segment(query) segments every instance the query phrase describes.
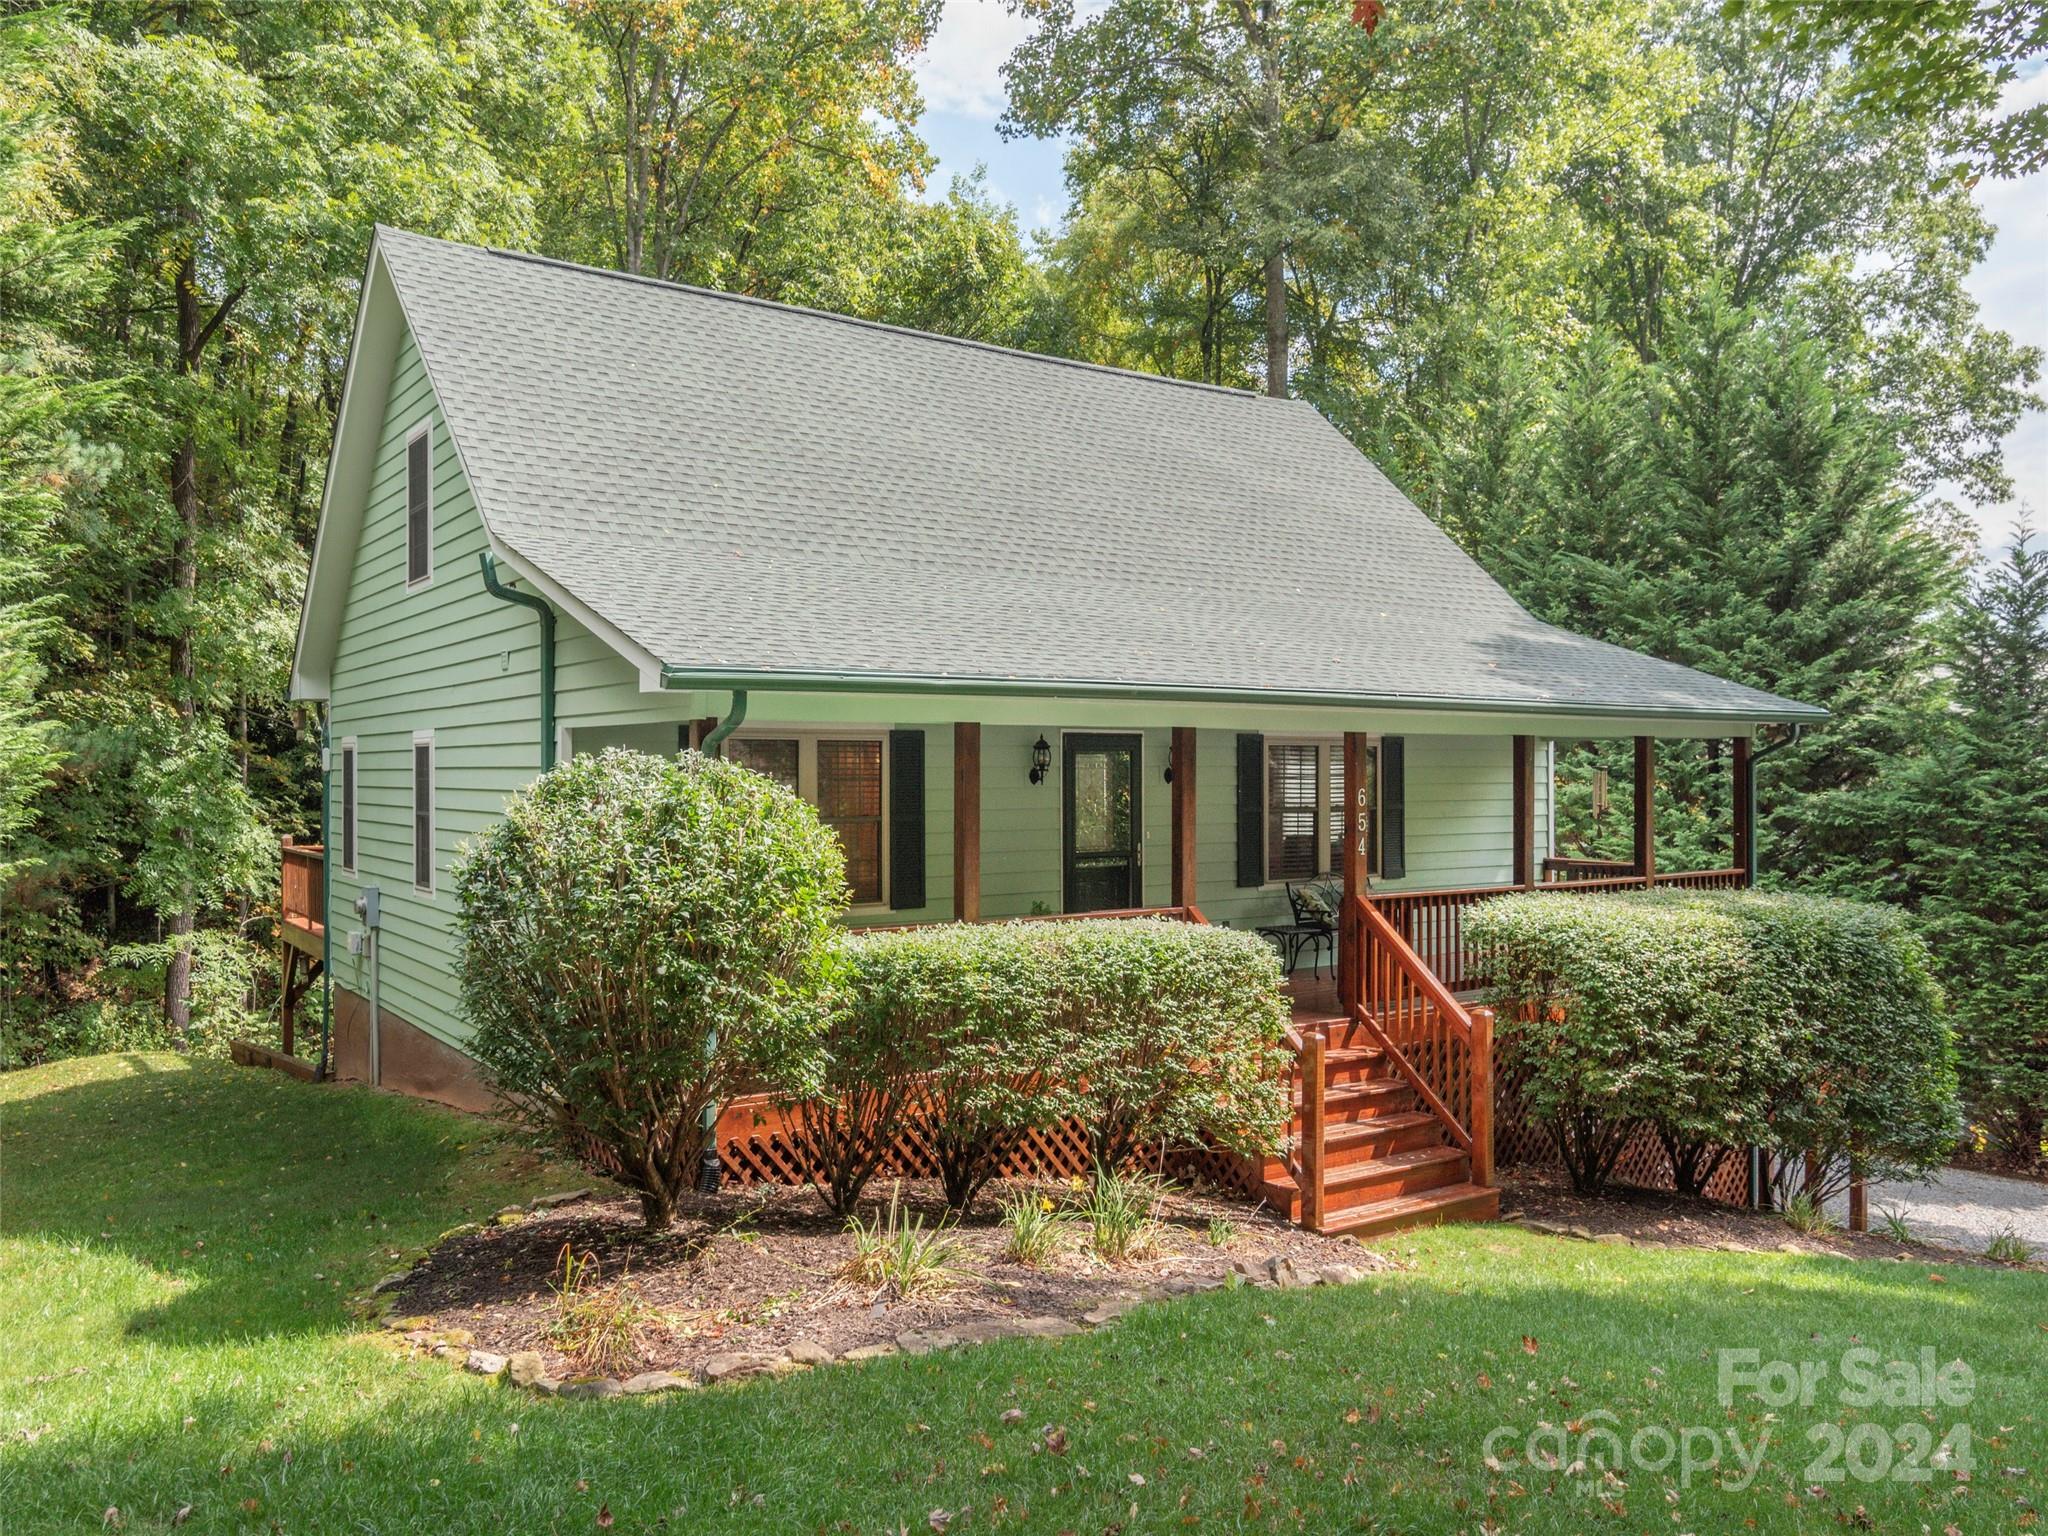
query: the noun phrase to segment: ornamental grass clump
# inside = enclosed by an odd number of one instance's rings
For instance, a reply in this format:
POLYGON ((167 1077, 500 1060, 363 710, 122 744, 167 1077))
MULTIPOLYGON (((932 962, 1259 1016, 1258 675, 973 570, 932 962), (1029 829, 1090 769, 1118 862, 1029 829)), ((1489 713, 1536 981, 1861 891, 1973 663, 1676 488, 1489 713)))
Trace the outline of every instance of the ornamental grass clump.
POLYGON ((742 1091, 771 1086, 798 1096, 816 1092, 823 1075, 822 1035, 832 1012, 837 963, 835 920, 847 904, 843 857, 837 838, 802 800, 767 777, 690 752, 672 760, 616 750, 570 760, 542 777, 466 849, 456 868, 459 988, 476 1032, 467 1046, 521 1121, 576 1155, 599 1151, 615 1177, 639 1194, 647 1227, 665 1230, 699 1170, 703 1111, 742 1091))
POLYGON ((1002 1257, 1008 1262, 1041 1269, 1065 1248, 1073 1223, 1072 1218, 1048 1196, 1036 1190, 1025 1190, 1005 1198, 1000 1204, 1004 1234, 1002 1257))
POLYGON ((854 1252, 842 1269, 846 1279, 906 1298, 946 1291, 963 1279, 968 1256, 965 1244, 944 1220, 928 1229, 921 1215, 904 1210, 900 1204, 900 1182, 893 1188, 887 1210, 864 1222, 857 1214, 848 1217, 847 1228, 854 1241, 854 1252))

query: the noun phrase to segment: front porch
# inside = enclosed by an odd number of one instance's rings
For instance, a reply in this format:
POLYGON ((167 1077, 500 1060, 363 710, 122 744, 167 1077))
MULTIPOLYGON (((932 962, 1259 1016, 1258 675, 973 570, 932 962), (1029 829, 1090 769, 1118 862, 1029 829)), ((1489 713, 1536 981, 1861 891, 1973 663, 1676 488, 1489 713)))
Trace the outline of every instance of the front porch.
MULTIPOLYGON (((1729 888, 1748 884, 1751 742, 1738 736, 1725 757, 1735 810, 1730 862, 1707 870, 1661 871, 1655 853, 1656 740, 1634 738, 1633 857, 1607 862, 1556 856, 1549 742, 1528 734, 1257 731, 1135 724, 1129 730, 960 722, 944 727, 764 720, 724 734, 716 717, 563 732, 563 750, 710 748, 778 778, 816 806, 846 846, 856 927, 1042 919, 1156 917, 1260 930, 1304 921, 1293 901, 1304 885, 1327 890, 1325 964, 1297 968, 1289 979, 1295 1114, 1280 1152, 1234 1174, 1208 1166, 1317 1230, 1362 1232, 1495 1212, 1492 1016, 1475 1001, 1486 977, 1463 937, 1465 912, 1486 898, 1517 891, 1569 893, 1658 887, 1729 888)), ((318 951, 321 850, 288 846, 282 900, 288 1004, 318 951)), ((737 1120, 721 1134, 731 1175, 790 1177, 801 1154, 737 1120)))

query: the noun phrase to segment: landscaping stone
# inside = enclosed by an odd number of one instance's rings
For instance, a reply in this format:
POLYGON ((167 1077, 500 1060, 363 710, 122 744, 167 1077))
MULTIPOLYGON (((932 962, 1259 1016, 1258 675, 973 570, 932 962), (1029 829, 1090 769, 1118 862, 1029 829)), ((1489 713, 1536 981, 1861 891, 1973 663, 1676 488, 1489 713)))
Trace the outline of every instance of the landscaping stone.
POLYGON ((790 1345, 787 1352, 790 1359, 804 1365, 815 1366, 832 1363, 837 1357, 832 1351, 814 1340, 802 1339, 790 1345))
POLYGON ((1357 1266, 1341 1263, 1323 1267, 1320 1272, 1321 1282, 1326 1285, 1347 1285, 1356 1283, 1366 1277, 1366 1271, 1357 1266))
POLYGON ((376 1295, 405 1283, 412 1277, 412 1269, 391 1271, 382 1277, 371 1286, 369 1294, 376 1295))
POLYGON ((1240 1257, 1232 1261, 1232 1272, 1250 1284, 1265 1286, 1272 1283, 1270 1271, 1265 1261, 1240 1257))
POLYGON ((623 1395, 644 1395, 674 1390, 694 1390, 698 1385, 694 1378, 670 1371, 658 1370, 633 1375, 618 1384, 623 1395))
POLYGON ((415 1315, 411 1316, 392 1316, 385 1319, 384 1326, 394 1331, 409 1333, 422 1333, 433 1326, 433 1317, 426 1315, 415 1315))
POLYGON ((915 1356, 953 1347, 962 1342, 957 1333, 946 1329, 930 1330, 907 1330, 896 1337, 897 1347, 903 1354, 915 1356))
POLYGON ((710 1382, 740 1378, 770 1371, 778 1362, 787 1358, 783 1355, 736 1351, 716 1354, 704 1361, 700 1369, 704 1380, 710 1382))
POLYGON ((468 1354, 465 1364, 468 1371, 485 1376, 496 1376, 505 1372, 508 1364, 506 1356, 499 1353, 472 1348, 468 1354))
POLYGON ((1014 1332, 1023 1336, 1043 1338, 1061 1338, 1075 1336, 1086 1331, 1081 1325, 1068 1319, 1055 1316, 1038 1316, 1019 1319, 1014 1323, 1014 1332))
POLYGON ((898 1346, 892 1342, 882 1342, 856 1347, 845 1351, 839 1358, 844 1362, 856 1362, 892 1356, 898 1353, 898 1346))
POLYGON ((457 1327, 439 1330, 433 1337, 440 1344, 466 1350, 476 1343, 474 1335, 469 1329, 457 1327))
POLYGON ((1267 1270, 1271 1284, 1282 1289, 1297 1289, 1313 1285, 1315 1281, 1314 1272, 1302 1270, 1289 1256, 1277 1256, 1267 1260, 1267 1270))
POLYGON ((1598 1243, 1613 1245, 1630 1246, 1634 1245, 1633 1239, 1626 1235, 1618 1232, 1603 1232, 1595 1235, 1593 1240, 1598 1243))
POLYGON ((1099 1326, 1112 1322, 1142 1303, 1138 1298, 1112 1298, 1082 1314, 1082 1321, 1092 1326, 1099 1326))
POLYGON ((594 1192, 588 1187, 541 1196, 529 1202, 528 1208, 535 1211, 549 1210, 587 1198, 594 1192))
POLYGON ((565 1398, 605 1398, 623 1395, 623 1385, 618 1379, 607 1377, 571 1379, 560 1384, 559 1395, 565 1398))
POLYGON ((508 1357, 507 1366, 512 1382, 523 1387, 533 1387, 546 1376, 544 1361, 538 1351, 516 1351, 508 1357))

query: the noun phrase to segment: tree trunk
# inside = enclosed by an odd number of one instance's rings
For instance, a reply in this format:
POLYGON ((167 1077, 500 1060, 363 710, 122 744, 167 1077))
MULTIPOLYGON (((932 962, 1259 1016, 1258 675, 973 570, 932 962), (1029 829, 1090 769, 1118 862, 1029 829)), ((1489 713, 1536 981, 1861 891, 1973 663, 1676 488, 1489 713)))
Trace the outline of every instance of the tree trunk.
POLYGON ((1267 255, 1265 262, 1265 319, 1267 367, 1266 394, 1282 398, 1288 395, 1288 354, 1289 336, 1284 252, 1277 249, 1267 255))
MULTIPOLYGON (((172 490, 180 527, 173 547, 173 583, 181 597, 171 649, 173 704, 181 721, 192 722, 196 709, 196 674, 192 633, 197 575, 198 498, 196 486, 196 444, 189 432, 180 442, 173 459, 172 490)), ((196 925, 196 905, 188 877, 177 908, 169 916, 169 927, 175 946, 166 974, 164 1009, 173 1049, 185 1049, 190 1020, 191 937, 196 925)), ((173 835, 189 863, 190 830, 180 826, 173 835)), ((186 306, 183 286, 180 290, 181 331, 186 306)))
MULTIPOLYGON (((175 617, 170 658, 174 707, 181 721, 190 723, 196 714, 196 673, 193 638, 200 511, 196 474, 196 438, 189 426, 175 448, 169 473, 178 529, 173 548, 173 585, 180 598, 175 617)), ((196 925, 196 904, 188 878, 177 908, 168 918, 174 949, 166 973, 164 1011, 173 1048, 186 1047, 190 1021, 191 937, 196 925)), ((178 334, 177 374, 182 377, 192 373, 205 338, 196 283, 196 254, 189 248, 174 279, 178 334)), ((174 835, 189 861, 190 831, 181 826, 174 835)))

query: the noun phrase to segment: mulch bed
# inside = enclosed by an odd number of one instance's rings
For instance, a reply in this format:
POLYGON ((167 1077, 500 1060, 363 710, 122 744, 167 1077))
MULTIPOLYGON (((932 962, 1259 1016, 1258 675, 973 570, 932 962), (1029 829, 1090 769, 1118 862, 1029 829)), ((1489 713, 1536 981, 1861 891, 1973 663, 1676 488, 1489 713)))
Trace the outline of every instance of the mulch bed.
POLYGON ((1616 1187, 1595 1198, 1574 1194, 1561 1170, 1517 1167, 1503 1175, 1503 1217, 1529 1225, 1559 1228, 1573 1236, 1614 1239, 1624 1237, 1636 1244, 1752 1251, 1780 1251, 1941 1264, 1946 1267, 2048 1268, 2040 1264, 2008 1266, 1964 1250, 1917 1241, 1901 1242, 1885 1234, 1838 1231, 1811 1235, 1792 1228, 1780 1214, 1747 1210, 1668 1192, 1616 1187))
MULTIPOLYGON (((1234 1271, 1260 1276, 1279 1257, 1309 1276, 1335 1265, 1366 1272, 1386 1263, 1353 1240, 1305 1233, 1266 1207, 1235 1196, 1171 1190, 1157 1210, 1156 1251, 1115 1265, 1090 1252, 1086 1222, 1077 1219, 1059 1257, 1036 1269, 1005 1261, 998 1200, 1025 1188, 1065 1205, 1075 1196, 1067 1185, 1010 1181, 985 1189, 968 1219, 948 1229, 962 1244, 959 1280, 944 1291, 907 1298, 845 1278, 854 1238, 811 1189, 767 1186, 685 1199, 669 1232, 652 1236, 642 1229, 638 1202, 601 1192, 538 1212, 509 1209, 481 1229, 452 1237, 423 1258, 407 1276, 379 1288, 394 1318, 424 1340, 456 1336, 464 1347, 504 1356, 537 1351, 549 1378, 568 1380, 591 1372, 591 1362, 566 1354, 552 1337, 564 1252, 595 1257, 597 1286, 627 1282, 664 1321, 643 1331, 633 1361, 610 1371, 720 1375, 714 1359, 779 1354, 794 1345, 815 1358, 894 1344, 901 1336, 1004 1319, 1082 1319, 1105 1304, 1221 1283, 1234 1271)), ((932 1228, 946 1216, 935 1181, 907 1181, 898 1186, 902 1206, 932 1228)), ((870 1217, 890 1200, 892 1185, 879 1180, 862 1212, 870 1217)))

